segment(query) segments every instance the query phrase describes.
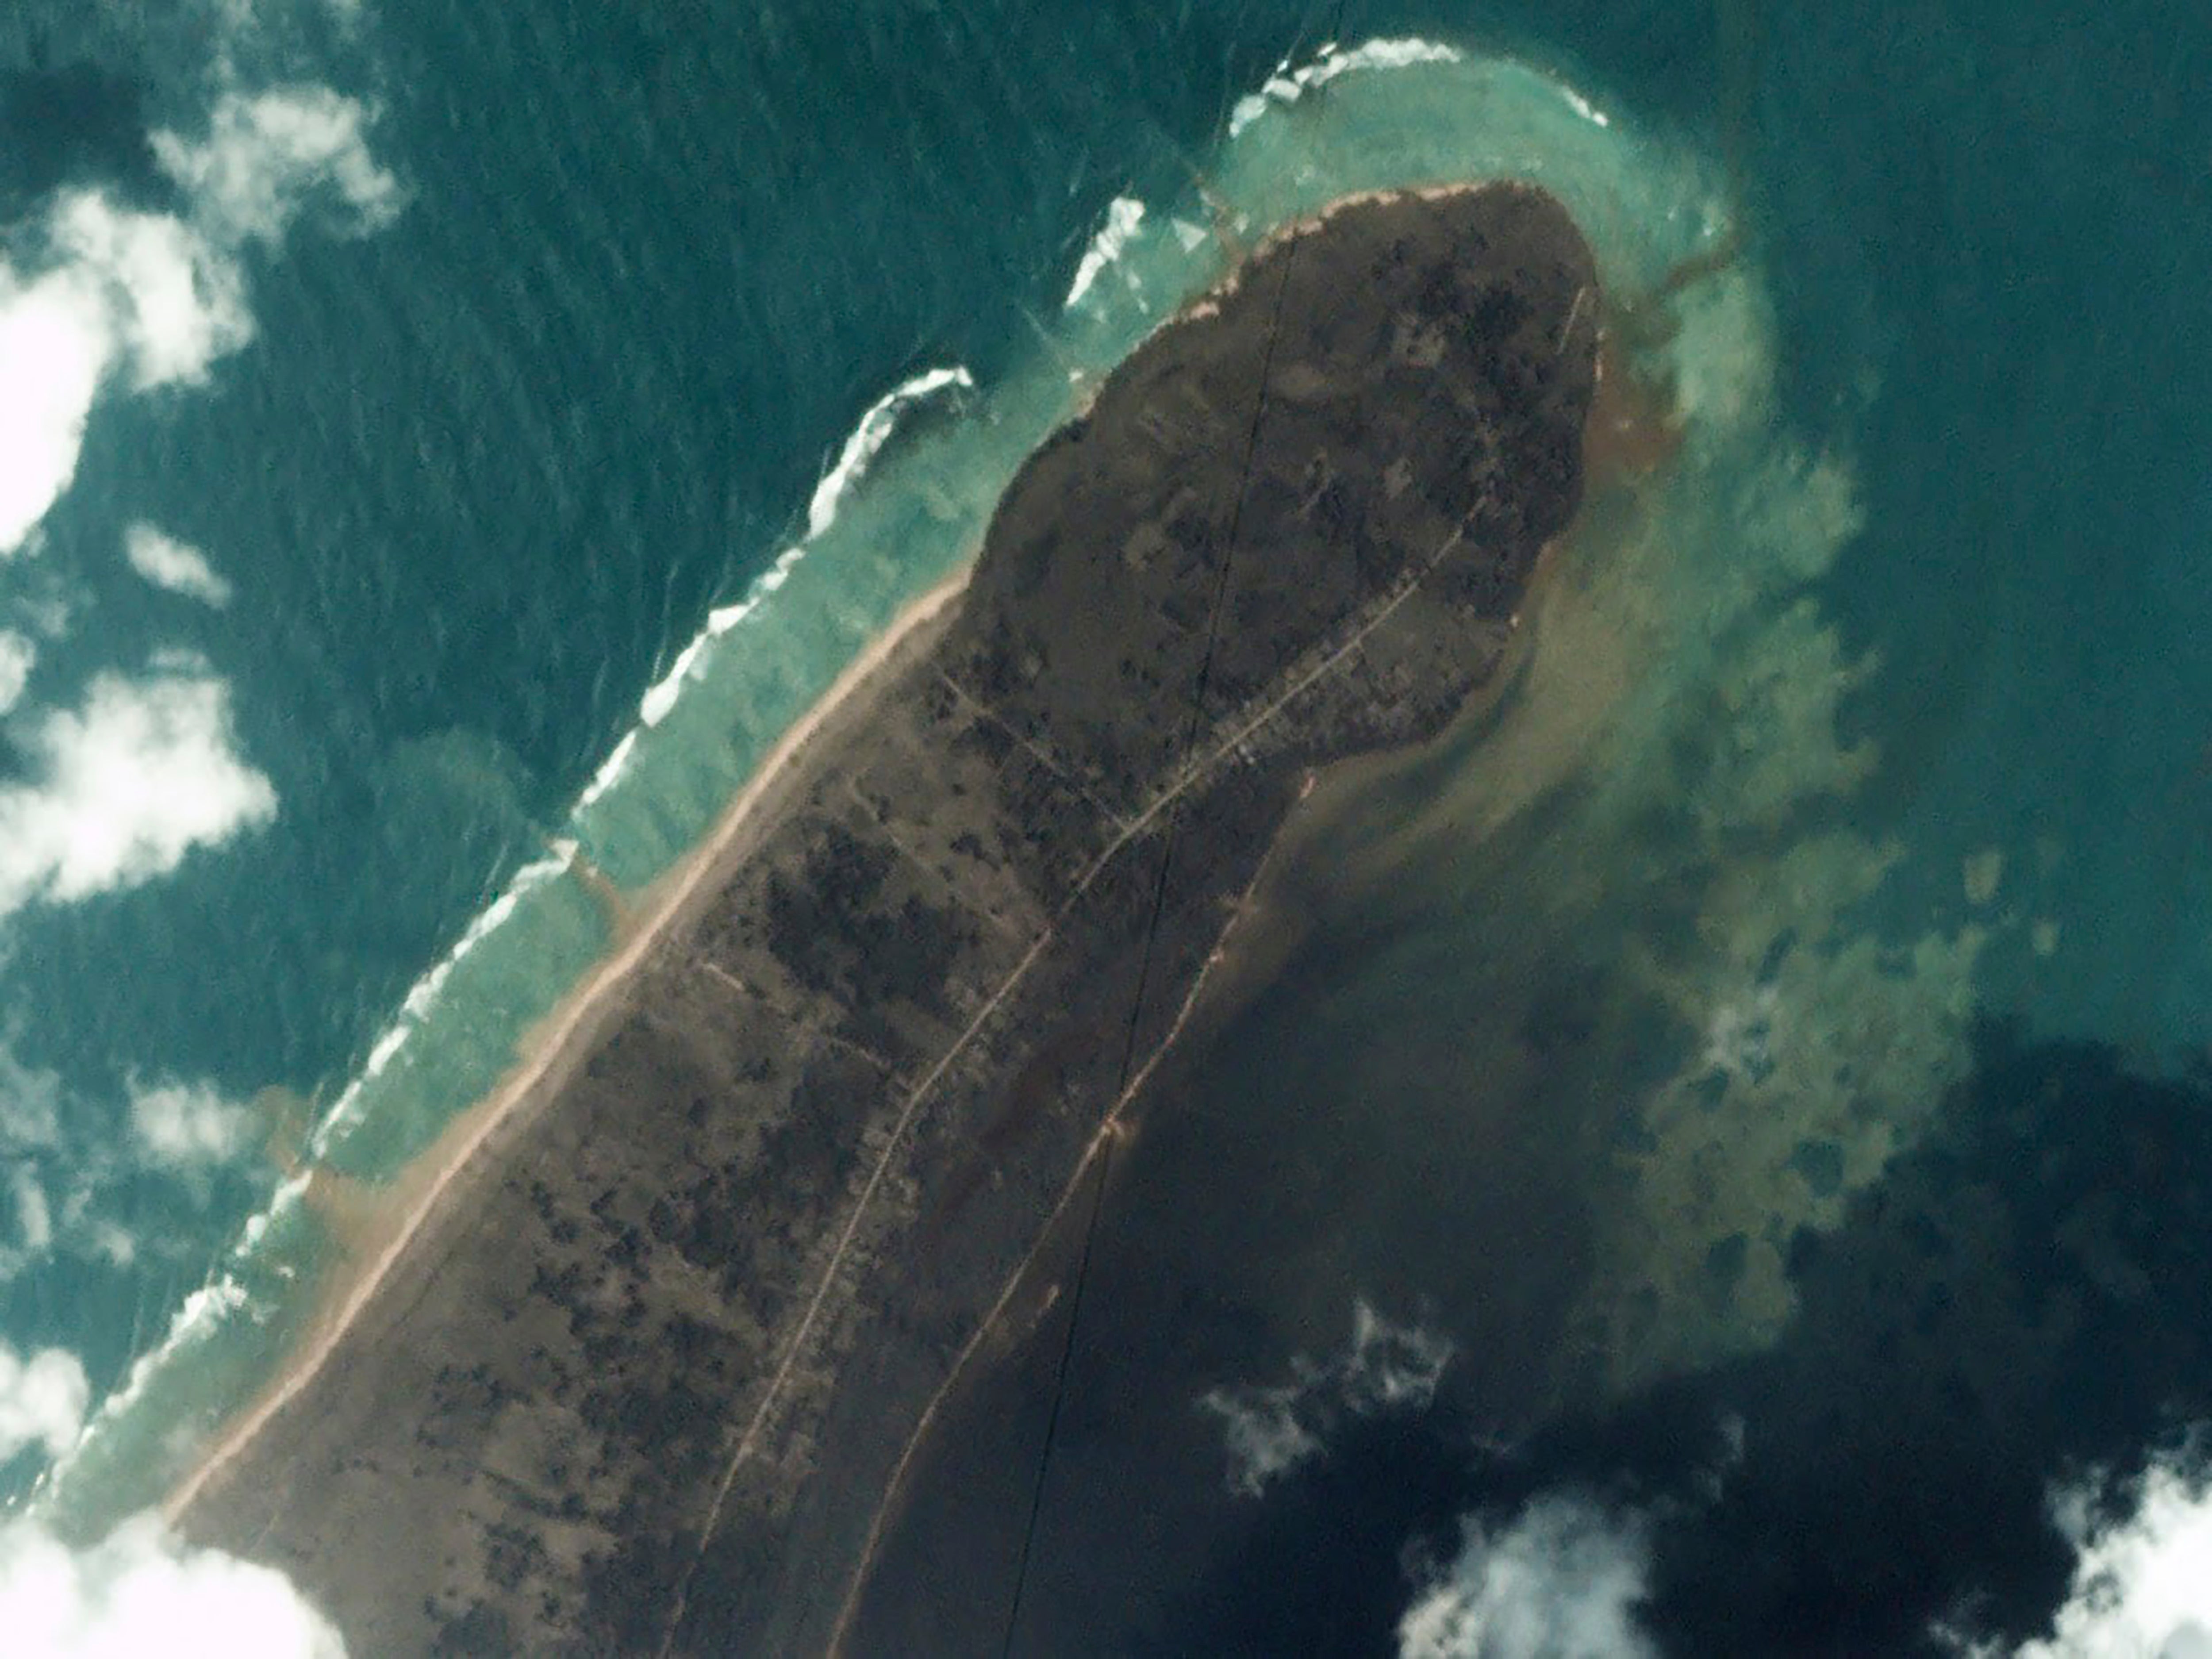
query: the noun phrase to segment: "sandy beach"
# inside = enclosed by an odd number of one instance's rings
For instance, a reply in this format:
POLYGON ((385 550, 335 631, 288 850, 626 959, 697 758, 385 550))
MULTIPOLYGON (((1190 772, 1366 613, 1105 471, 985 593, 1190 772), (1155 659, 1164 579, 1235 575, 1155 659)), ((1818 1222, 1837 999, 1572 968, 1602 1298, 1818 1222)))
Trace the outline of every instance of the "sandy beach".
MULTIPOLYGON (((636 898, 610 953, 518 1045, 518 1062, 490 1094, 456 1115, 434 1143, 390 1184, 371 1194, 370 1218, 293 1355, 259 1397, 234 1419, 162 1504, 172 1522, 179 1519, 267 1425, 312 1382, 404 1261, 465 1199, 470 1177, 496 1170, 489 1143, 521 1126, 559 1090, 626 1006, 630 982, 662 941, 689 923, 748 854, 797 758, 836 714, 870 689, 905 643, 945 613, 967 586, 973 561, 906 607, 775 745, 710 833, 674 867, 636 898)), ((1335 216, 1395 194, 1363 191, 1279 228, 1261 241, 1255 253, 1314 232, 1335 216)), ((1239 287, 1246 265, 1241 260, 1222 283, 1173 319, 1184 325, 1210 316, 1239 287)), ((1403 198, 1438 203, 1499 189, 1487 180, 1395 193, 1403 198)))
POLYGON ((625 1005, 632 978, 660 944, 689 924, 751 850, 765 812, 790 781, 795 763, 832 719, 873 690, 903 645, 946 613, 967 587, 972 562, 908 605, 775 745, 708 836, 642 894, 615 948, 518 1045, 518 1062, 491 1093, 456 1116, 434 1145, 377 1197, 381 1215, 344 1266, 297 1350, 260 1396, 234 1420, 161 1505, 164 1516, 174 1524, 264 1430, 313 1381, 409 1255, 465 1198, 470 1176, 489 1172, 497 1160, 484 1154, 493 1139, 522 1124, 556 1092, 625 1005))
MULTIPOLYGON (((1527 576, 1574 509, 1594 360, 1589 251, 1559 204, 1531 191, 1497 190, 1346 207, 1310 239, 1275 245, 1213 314, 1155 334, 1102 386, 1089 416, 1033 451, 1000 499, 972 574, 911 605, 768 757, 698 850, 650 890, 617 896, 605 957, 518 1051, 514 1072, 353 1224, 342 1182, 316 1191, 350 1258, 287 1367, 173 1495, 171 1510, 193 1540, 276 1565, 368 1651, 819 1652, 832 1640, 915 1436, 1079 1177, 1192 1013, 1234 914, 1317 769, 1434 737, 1506 664, 1527 576), (1278 401, 1256 441, 1252 410, 1272 364, 1309 394, 1278 401), (1362 558, 1338 557, 1344 523, 1364 525, 1362 558), (1376 330, 1435 346, 1376 354, 1376 330), (1194 627, 1194 593, 1236 626, 1194 627), (1200 685, 1187 714, 1160 688, 1200 685), (1178 410, 1176 442, 1162 449, 1161 410, 1178 410)), ((856 1649, 914 1651, 915 1641, 874 1642, 865 1595, 848 1633, 856 1649)))

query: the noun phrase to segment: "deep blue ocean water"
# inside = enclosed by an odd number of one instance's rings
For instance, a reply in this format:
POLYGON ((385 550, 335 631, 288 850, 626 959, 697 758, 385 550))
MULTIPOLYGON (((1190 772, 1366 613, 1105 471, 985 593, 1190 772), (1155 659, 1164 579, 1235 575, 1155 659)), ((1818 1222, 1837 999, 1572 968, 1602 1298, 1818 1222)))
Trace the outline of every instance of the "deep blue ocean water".
MULTIPOLYGON (((1331 954, 1254 1018, 1301 1030, 1320 1005, 1368 1033, 1404 1022, 1395 1073, 1316 1054, 1316 1093, 1369 1112, 1407 1092, 1452 1110, 1451 1044, 1405 1063, 1437 1015, 1403 987, 1487 983, 1496 939, 1580 939, 1608 974, 1641 939, 1674 1035, 1617 1034, 1577 1087, 1651 1094, 1652 1191, 1668 1182, 1670 1043, 1697 1030, 1753 1093, 1794 1087, 1784 1007, 1837 1012, 1806 1047, 1887 1078, 1894 1102, 1791 1133, 1840 1161, 1841 1203, 1926 1130, 1926 1098, 1969 1073, 1972 1017, 2018 1014, 2034 1035, 2109 1042, 2146 1073, 2174 1072, 2212 1039, 2212 417, 2194 372, 2212 349, 2212 17, 2180 5, 965 5, 514 4, 467 11, 400 0, 141 9, 26 0, 0 19, 0 105, 90 65, 101 92, 9 121, 4 258, 24 284, 52 261, 52 205, 75 186, 190 218, 191 194, 144 155, 143 134, 205 135, 227 95, 313 83, 359 102, 366 153, 397 188, 388 215, 349 209, 326 181, 234 258, 253 334, 190 380, 100 397, 69 484, 0 574, 0 626, 36 641, 37 665, 0 733, 6 787, 52 781, 40 734, 103 674, 211 677, 228 688, 229 746, 274 792, 276 812, 99 893, 30 896, 0 917, 1 1340, 77 1356, 97 1409, 200 1291, 225 1331, 100 1424, 54 1488, 82 1525, 138 1504, 276 1352, 330 1242, 323 1210, 295 1203, 239 1255, 310 1121, 321 1161, 373 1182, 495 1078, 515 1038, 606 940, 576 859, 634 888, 667 867, 781 729, 898 604, 965 552, 1012 463, 1170 302, 1218 269, 1193 181, 1202 175, 1260 227, 1352 185, 1420 179, 1492 153, 1567 190, 1631 291, 1705 246, 1705 205, 1744 233, 1733 274, 1650 307, 1644 364, 1693 410, 1680 479, 1626 495, 1577 556, 1629 574, 1558 625, 1611 645, 1625 689, 1581 715, 1559 775, 1449 755, 1349 830, 1398 895, 1310 899, 1331 954), (1470 805, 1770 715, 1737 755, 1589 796, 1548 842, 1470 805), (1238 100, 1325 45, 1386 37, 1449 46, 1463 63, 1350 74, 1228 137, 1238 100), (1540 870, 1609 870, 1605 894, 1504 922, 1482 900, 1504 848, 1540 870), (233 592, 221 609, 142 580, 123 552, 141 522, 200 550, 233 592), (220 1146, 178 1155, 133 1127, 132 1100, 169 1085, 224 1103, 220 1146), (1667 790, 1709 790, 1735 817, 1674 862, 1623 826, 1667 790), (968 378, 916 397, 842 498, 816 495, 879 398, 954 367, 968 378), (684 650, 765 577, 599 793, 583 797, 684 650), (508 924, 407 1015, 410 990, 549 848, 508 924), (1146 202, 1145 233, 1077 307, 1063 302, 1118 198, 1146 202), (1824 966, 1717 978, 1790 912, 1824 966), (1611 126, 1541 103, 1537 72, 1585 97, 1611 126), (1504 86, 1469 67, 1497 57, 1532 71, 1504 86)), ((1272 1327, 1249 1365, 1263 1376, 1369 1296, 1404 1311, 1450 1275, 1319 1248, 1240 1291, 1272 1327)), ((1757 1341, 1773 1310, 1635 1348, 1634 1376, 1757 1341)), ((1706 1256, 1707 1235, 1648 1221, 1590 1249, 1706 1256)), ((1420 1152, 1383 1138, 1359 1204, 1383 1212, 1420 1152)), ((1705 1177, 1746 1183, 1745 1215, 1776 1209, 1750 1164, 1705 1177)), ((6 1477, 27 1490, 50 1449, 27 1437, 6 1477)), ((1451 1247, 1410 1222, 1394 1255, 1451 1247)))

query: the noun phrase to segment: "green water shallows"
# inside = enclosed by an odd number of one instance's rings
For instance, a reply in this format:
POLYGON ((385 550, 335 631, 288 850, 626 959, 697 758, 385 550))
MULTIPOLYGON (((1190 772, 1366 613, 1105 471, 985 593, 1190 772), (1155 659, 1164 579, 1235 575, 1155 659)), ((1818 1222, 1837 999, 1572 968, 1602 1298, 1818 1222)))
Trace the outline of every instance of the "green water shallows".
MULTIPOLYGON (((1238 107, 1206 173, 1208 191, 1164 203, 1117 202, 1080 268, 1078 292, 988 386, 948 363, 895 387, 853 435, 783 556, 708 623, 647 695, 641 720, 577 802, 568 823, 409 998, 319 1123, 313 1145, 333 1167, 372 1179, 399 1170, 513 1062, 515 1042, 593 963, 607 944, 606 921, 576 860, 634 890, 661 873, 708 830, 762 756, 897 611, 974 554, 996 499, 1024 457, 1076 407, 1088 385, 1226 268, 1226 241, 1247 241, 1350 191, 1494 177, 1533 178, 1559 195, 1585 226, 1608 285, 1634 295, 1725 234, 1724 204, 1711 167, 1588 104, 1573 88, 1524 66, 1448 47, 1384 41, 1287 69, 1238 107)), ((46 1506, 82 1526, 149 1502, 186 1465, 212 1419, 264 1375, 314 1294, 328 1256, 308 1207, 291 1186, 100 1413, 83 1443, 46 1483, 46 1506)))
MULTIPOLYGON (((1140 213, 1111 212, 1080 293, 1000 383, 978 388, 963 369, 939 368, 895 388, 869 414, 818 490, 807 530, 735 603, 718 611, 643 699, 643 716, 580 798, 564 832, 599 872, 630 891, 661 875, 708 830, 763 756, 899 611, 975 554, 997 499, 1022 461, 1075 407, 1086 389, 1155 326, 1221 276, 1227 258, 1207 204, 1195 197, 1140 213)), ((1514 63, 1461 56, 1402 58, 1387 44, 1319 60, 1337 71, 1296 100, 1266 94, 1243 112, 1210 177, 1232 237, 1260 235, 1352 191, 1493 176, 1540 178, 1589 225, 1607 281, 1624 294, 1641 292, 1723 233, 1722 203, 1709 175, 1688 158, 1618 131, 1568 88, 1514 63)), ((353 1146, 371 1124, 407 1122, 415 1131, 378 1130, 385 1152, 360 1172, 404 1161, 453 1109, 480 1096, 520 1033, 576 975, 593 933, 574 918, 580 884, 559 853, 518 878, 514 916, 479 933, 442 981, 418 986, 403 1020, 379 1041, 406 1060, 371 1064, 335 1115, 348 1127, 325 1144, 353 1146), (556 899, 568 916, 556 949, 535 937, 514 956, 544 965, 527 990, 519 967, 472 995, 469 988, 508 958, 505 935, 556 899), (474 1058, 447 1062, 430 1056, 449 1043, 474 1058)))
POLYGON ((158 1503, 226 1421, 266 1384, 317 1310, 314 1288, 341 1258, 338 1249, 306 1199, 304 1182, 287 1182, 203 1285, 181 1300, 163 1340, 135 1360, 118 1387, 99 1403, 75 1448, 44 1474, 30 1494, 32 1508, 67 1535, 89 1540, 129 1514, 158 1503))

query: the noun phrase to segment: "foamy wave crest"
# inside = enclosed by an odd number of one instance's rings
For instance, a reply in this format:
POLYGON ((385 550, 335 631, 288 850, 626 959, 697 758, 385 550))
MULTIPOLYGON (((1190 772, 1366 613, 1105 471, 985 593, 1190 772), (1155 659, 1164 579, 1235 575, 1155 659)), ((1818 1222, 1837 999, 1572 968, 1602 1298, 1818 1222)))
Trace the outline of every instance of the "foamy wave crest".
POLYGON ((928 370, 900 384, 870 406, 845 442, 836 463, 826 471, 810 497, 805 537, 780 553, 769 569, 755 579, 739 601, 711 611, 704 626, 641 698, 638 726, 623 737, 578 799, 575 811, 588 810, 620 779, 635 750, 639 731, 659 726, 675 706, 684 683, 698 669, 710 644, 750 616, 764 599, 781 587, 807 550, 836 523, 840 508, 893 434, 902 415, 912 407, 951 389, 973 390, 975 380, 963 365, 928 370))
POLYGON ((1102 274, 1119 258, 1128 242, 1143 223, 1146 210, 1142 200, 1119 196, 1109 206, 1106 221, 1079 262, 1063 308, 1072 308, 1082 301, 1102 274))
POLYGON ((580 812, 594 805, 622 776, 635 748, 638 738, 638 728, 632 728, 617 742, 579 797, 574 810, 580 812))
POLYGON ((1562 97, 1573 110, 1585 119, 1601 128, 1610 128, 1611 118, 1571 88, 1560 85, 1559 88, 1562 97))
POLYGON ((730 605, 717 608, 710 612, 704 632, 708 637, 719 637, 751 614, 761 600, 780 590, 804 554, 806 543, 785 550, 752 586, 744 599, 730 605))
POLYGON ((957 365, 925 372, 894 388, 868 410, 842 449, 838 460, 818 483, 810 501, 807 540, 817 540, 830 526, 845 496, 856 486, 892 434, 901 416, 909 407, 955 386, 972 391, 975 382, 966 368, 957 365))
POLYGON ((242 1262, 250 1260, 272 1225, 303 1202, 312 1178, 307 1173, 291 1175, 277 1187, 268 1206, 248 1218, 232 1252, 233 1260, 242 1262))
POLYGON ((456 967, 511 917, 520 902, 533 890, 569 872, 580 849, 576 842, 564 837, 554 842, 545 856, 522 866, 493 903, 475 917, 450 951, 415 983, 404 1000, 400 1012, 375 1042, 361 1073, 351 1081, 316 1129, 311 1149, 318 1157, 328 1152, 334 1133, 356 1117, 362 1089, 384 1072, 434 1010, 446 985, 456 967))
POLYGON ((87 1448, 137 1409, 157 1379, 185 1353, 211 1340, 228 1320, 246 1306, 250 1293, 237 1279, 225 1273, 188 1295, 176 1310, 164 1340, 134 1361, 122 1385, 106 1396, 88 1420, 75 1443, 41 1478, 40 1489, 65 1477, 87 1448))
POLYGON ((1373 40, 1346 52, 1333 42, 1324 45, 1311 63, 1294 68, 1285 58, 1258 92, 1239 100, 1231 111, 1228 135, 1233 139, 1274 103, 1287 105, 1297 101, 1309 91, 1353 71, 1403 68, 1423 64, 1457 64, 1463 55, 1455 48, 1412 37, 1373 40))

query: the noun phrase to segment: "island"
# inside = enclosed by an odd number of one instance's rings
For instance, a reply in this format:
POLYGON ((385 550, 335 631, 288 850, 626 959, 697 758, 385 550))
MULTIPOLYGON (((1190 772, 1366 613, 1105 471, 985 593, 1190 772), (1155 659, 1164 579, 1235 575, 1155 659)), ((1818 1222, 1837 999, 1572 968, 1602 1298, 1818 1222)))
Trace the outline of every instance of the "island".
POLYGON ((1316 769, 1438 734, 1508 661, 1525 584, 1579 503, 1601 301, 1591 255, 1563 206, 1532 185, 1504 182, 1353 198, 1254 247, 1220 284, 1153 332, 1018 472, 968 570, 913 610, 763 768, 718 835, 715 860, 609 969, 283 1383, 218 1449, 173 1505, 188 1536, 277 1565, 337 1620, 355 1654, 805 1654, 830 1645, 883 1507, 934 1401, 999 1319, 1040 1236, 1196 1006, 1226 931, 1316 769))

